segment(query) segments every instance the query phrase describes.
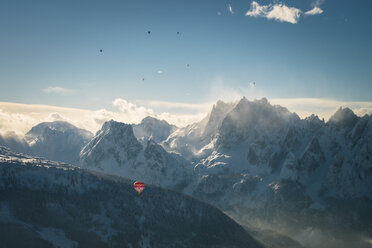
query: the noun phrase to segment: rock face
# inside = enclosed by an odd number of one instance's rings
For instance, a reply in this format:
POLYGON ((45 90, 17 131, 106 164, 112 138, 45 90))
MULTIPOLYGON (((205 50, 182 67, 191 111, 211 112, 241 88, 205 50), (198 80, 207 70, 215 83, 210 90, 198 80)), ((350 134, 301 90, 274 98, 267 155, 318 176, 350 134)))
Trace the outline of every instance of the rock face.
POLYGON ((80 154, 81 167, 104 172, 109 174, 118 175, 160 186, 166 187, 183 191, 193 182, 193 171, 190 163, 178 155, 166 151, 152 140, 148 140, 138 141, 134 135, 132 126, 126 124, 113 121, 109 121, 104 124, 101 130, 98 131, 96 135, 82 150, 80 154))
POLYGON ((202 121, 187 126, 183 128, 176 129, 166 140, 162 142, 162 146, 168 151, 175 152, 179 154, 185 158, 192 161, 198 161, 198 158, 210 152, 213 147, 216 140, 216 133, 225 117, 227 113, 231 111, 236 104, 237 103, 225 103, 219 100, 213 107, 211 112, 202 121))
POLYGON ((0 241, 3 247, 240 247, 261 248, 262 246, 256 241, 239 225, 217 209, 209 205, 175 192, 151 186, 147 186, 145 190, 140 196, 134 191, 131 180, 106 175, 81 169, 61 163, 44 160, 21 154, 14 153, 0 146, 0 241))

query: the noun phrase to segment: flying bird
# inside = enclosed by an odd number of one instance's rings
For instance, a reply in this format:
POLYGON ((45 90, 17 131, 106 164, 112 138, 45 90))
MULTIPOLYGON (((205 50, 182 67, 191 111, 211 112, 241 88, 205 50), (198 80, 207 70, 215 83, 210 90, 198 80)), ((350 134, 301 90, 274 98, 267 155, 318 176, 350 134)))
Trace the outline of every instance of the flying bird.
POLYGON ((179 35, 179 32, 177 32, 177 35, 179 35))
POLYGON ((100 50, 101 54, 103 51, 101 48, 100 50))
POLYGON ((147 31, 148 34, 151 34, 151 31, 147 31))

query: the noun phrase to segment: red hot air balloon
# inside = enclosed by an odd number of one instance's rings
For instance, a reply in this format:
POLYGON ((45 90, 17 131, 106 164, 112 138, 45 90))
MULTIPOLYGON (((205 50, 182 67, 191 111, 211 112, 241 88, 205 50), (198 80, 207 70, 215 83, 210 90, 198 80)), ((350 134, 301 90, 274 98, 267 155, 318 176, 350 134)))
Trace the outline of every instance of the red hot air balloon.
POLYGON ((145 184, 142 182, 138 181, 136 181, 133 186, 134 186, 134 188, 138 193, 139 196, 144 189, 145 187, 145 184))

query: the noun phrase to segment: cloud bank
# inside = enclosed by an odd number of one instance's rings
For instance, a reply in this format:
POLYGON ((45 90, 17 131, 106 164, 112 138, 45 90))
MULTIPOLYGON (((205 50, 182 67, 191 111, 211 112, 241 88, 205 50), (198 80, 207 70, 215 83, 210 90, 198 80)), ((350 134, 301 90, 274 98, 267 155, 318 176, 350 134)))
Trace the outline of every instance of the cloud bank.
POLYGON ((207 114, 207 109, 213 105, 205 107, 205 105, 191 104, 184 104, 168 102, 148 102, 142 106, 137 105, 120 98, 116 98, 112 103, 113 110, 102 109, 92 110, 58 107, 54 106, 29 104, 24 104, 4 102, 0 102, 0 134, 5 134, 9 132, 14 132, 18 135, 22 135, 28 132, 34 126, 41 122, 50 121, 66 121, 80 128, 86 129, 94 133, 99 130, 104 122, 112 119, 118 121, 126 123, 139 123, 144 117, 151 116, 160 119, 165 120, 170 123, 181 127, 200 120, 207 114), (154 111, 151 106, 157 109, 164 109, 164 111, 154 111))
MULTIPOLYGON (((117 98, 112 103, 113 110, 102 109, 94 110, 67 108, 44 105, 21 104, 17 103, 0 102, 0 134, 14 133, 12 134, 22 135, 29 131, 32 127, 41 122, 50 121, 66 121, 80 128, 86 129, 94 133, 99 130, 104 122, 112 119, 118 121, 126 123, 139 123, 144 117, 149 116, 164 120, 180 127, 199 121, 206 116, 211 109, 214 102, 197 103, 195 104, 174 102, 158 101, 149 101, 140 105, 126 101, 125 99, 117 98)), ((357 115, 362 116, 366 114, 372 114, 372 102, 351 102, 326 99, 308 98, 280 98, 278 99, 269 99, 269 103, 280 105, 287 108, 292 112, 295 112, 302 118, 315 114, 326 120, 340 107, 348 107, 354 111, 357 115)), ((241 96, 237 96, 234 101, 239 100, 241 96)))

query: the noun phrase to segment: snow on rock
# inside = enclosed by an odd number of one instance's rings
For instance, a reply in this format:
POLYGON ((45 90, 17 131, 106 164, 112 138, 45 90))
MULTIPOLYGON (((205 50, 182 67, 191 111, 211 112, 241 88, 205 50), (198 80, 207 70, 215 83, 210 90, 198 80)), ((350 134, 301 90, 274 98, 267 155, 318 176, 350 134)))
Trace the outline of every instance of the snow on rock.
POLYGON ((83 129, 78 128, 67 122, 61 121, 56 121, 54 122, 43 122, 33 127, 25 136, 25 138, 29 145, 29 154, 42 157, 53 160, 69 163, 77 163, 79 158, 80 149, 92 138, 93 134, 83 129))
POLYGON ((169 153, 152 140, 139 142, 134 135, 132 126, 126 124, 113 121, 109 121, 104 124, 101 130, 98 131, 96 135, 83 149, 80 154, 81 167, 87 168, 103 172, 110 174, 124 176, 131 179, 143 181, 146 183, 182 190, 193 182, 192 174, 193 174, 191 164, 177 154, 169 153))
POLYGON ((177 129, 177 127, 166 122, 166 121, 157 119, 152 117, 147 117, 142 120, 140 124, 132 125, 134 134, 137 139, 153 140, 157 143, 160 143, 168 138, 171 133, 177 129))

